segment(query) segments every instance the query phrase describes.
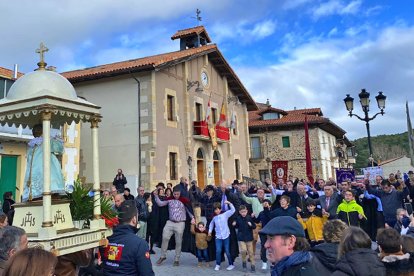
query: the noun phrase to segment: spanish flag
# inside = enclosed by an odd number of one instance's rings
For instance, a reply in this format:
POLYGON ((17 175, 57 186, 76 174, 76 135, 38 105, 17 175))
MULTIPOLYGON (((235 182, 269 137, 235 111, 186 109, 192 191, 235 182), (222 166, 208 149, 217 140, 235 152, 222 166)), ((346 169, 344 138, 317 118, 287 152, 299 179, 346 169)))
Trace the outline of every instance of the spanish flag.
POLYGON ((219 121, 217 123, 218 126, 222 126, 221 125, 225 126, 226 120, 226 110, 224 102, 224 99, 223 101, 220 114, 219 121))

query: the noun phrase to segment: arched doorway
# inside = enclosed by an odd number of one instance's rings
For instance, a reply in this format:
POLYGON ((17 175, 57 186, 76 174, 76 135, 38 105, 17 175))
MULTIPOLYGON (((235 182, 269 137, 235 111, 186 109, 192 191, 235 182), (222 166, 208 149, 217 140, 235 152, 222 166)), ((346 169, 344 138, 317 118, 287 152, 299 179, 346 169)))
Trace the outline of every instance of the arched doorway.
POLYGON ((197 152, 196 159, 197 157, 197 182, 200 189, 204 189, 205 185, 205 173, 204 166, 205 168, 204 161, 204 156, 203 152, 201 148, 199 148, 197 152))
POLYGON ((219 186, 221 184, 220 177, 220 155, 218 151, 216 151, 218 150, 214 151, 213 156, 214 175, 214 181, 215 185, 219 186))

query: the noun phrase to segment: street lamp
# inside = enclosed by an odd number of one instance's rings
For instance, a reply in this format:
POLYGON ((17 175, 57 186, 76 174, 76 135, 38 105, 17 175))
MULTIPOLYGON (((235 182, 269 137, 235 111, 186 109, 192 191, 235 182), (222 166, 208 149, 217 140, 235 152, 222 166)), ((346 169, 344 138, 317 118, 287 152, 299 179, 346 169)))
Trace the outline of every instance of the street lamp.
POLYGON ((366 126, 368 138, 368 142, 370 158, 372 158, 372 153, 373 155, 372 149, 370 133, 369 121, 375 119, 379 114, 384 115, 385 104, 386 96, 380 91, 376 97, 375 96, 380 112, 376 113, 373 117, 369 117, 368 113, 369 109, 370 99, 369 100, 370 94, 364 89, 362 89, 358 96, 359 96, 361 105, 363 111, 365 116, 363 118, 357 115, 358 114, 353 114, 353 108, 354 108, 353 104, 354 98, 351 97, 349 93, 344 100, 346 108, 349 112, 350 117, 354 116, 361 120, 366 122, 366 126))

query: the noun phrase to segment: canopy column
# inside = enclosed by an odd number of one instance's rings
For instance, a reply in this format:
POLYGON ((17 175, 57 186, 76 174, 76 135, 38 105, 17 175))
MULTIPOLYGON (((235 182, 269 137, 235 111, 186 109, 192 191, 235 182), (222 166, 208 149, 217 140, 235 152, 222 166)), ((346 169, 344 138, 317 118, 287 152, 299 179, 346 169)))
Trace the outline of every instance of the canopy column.
POLYGON ((51 157, 50 134, 50 129, 51 123, 50 125, 52 115, 50 111, 43 111, 41 115, 42 122, 43 128, 43 135, 42 133, 43 141, 42 145, 43 149, 43 176, 44 180, 43 185, 43 218, 42 227, 52 227, 53 225, 52 221, 51 202, 51 186, 50 188, 51 173, 50 169, 51 163, 51 157))
POLYGON ((94 202, 94 219, 100 219, 101 217, 100 194, 100 189, 99 166, 99 156, 98 133, 98 124, 100 120, 96 118, 92 118, 90 122, 91 122, 91 134, 92 138, 93 160, 93 176, 94 184, 93 182, 94 202))

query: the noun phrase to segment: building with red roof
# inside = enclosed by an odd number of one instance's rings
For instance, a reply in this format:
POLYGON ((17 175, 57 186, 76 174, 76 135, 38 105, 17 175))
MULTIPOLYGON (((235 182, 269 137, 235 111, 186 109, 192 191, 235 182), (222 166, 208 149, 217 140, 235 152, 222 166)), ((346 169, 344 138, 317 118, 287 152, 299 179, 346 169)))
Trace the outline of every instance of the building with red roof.
POLYGON ((305 135, 305 117, 307 117, 308 124, 313 176, 316 180, 318 176, 323 179, 335 178, 335 168, 351 168, 355 160, 352 156, 352 145, 346 137, 344 130, 327 118, 323 116, 322 110, 318 108, 284 110, 272 107, 268 102, 265 104, 261 103, 257 103, 259 110, 249 111, 249 127, 251 152, 250 157, 250 173, 251 177, 263 181, 271 175, 274 181, 277 181, 277 172, 278 164, 282 164, 287 165, 287 170, 282 173, 285 180, 290 175, 303 179, 307 179, 306 174, 305 135))
MULTIPOLYGON (((216 45, 211 44, 211 40, 203 25, 175 32, 171 39, 180 39, 180 50, 162 54, 96 66, 62 73, 74 86, 78 95, 102 107, 101 114, 104 118, 100 126, 100 154, 101 182, 110 186, 117 168, 122 168, 128 180, 128 184, 132 191, 139 184, 151 189, 159 182, 178 183, 181 176, 189 177, 198 181, 200 187, 210 184, 220 184, 222 180, 242 179, 242 175, 249 175, 249 153, 248 112, 258 108, 251 96, 216 45), (230 117, 234 120, 233 129, 228 129, 230 117)), ((92 150, 89 146, 90 132, 85 125, 81 130, 81 156, 80 175, 86 177, 87 182, 91 181, 92 150)))

